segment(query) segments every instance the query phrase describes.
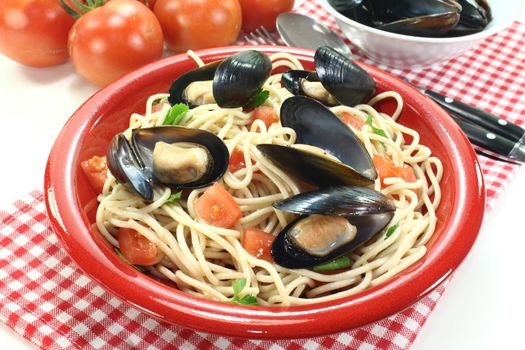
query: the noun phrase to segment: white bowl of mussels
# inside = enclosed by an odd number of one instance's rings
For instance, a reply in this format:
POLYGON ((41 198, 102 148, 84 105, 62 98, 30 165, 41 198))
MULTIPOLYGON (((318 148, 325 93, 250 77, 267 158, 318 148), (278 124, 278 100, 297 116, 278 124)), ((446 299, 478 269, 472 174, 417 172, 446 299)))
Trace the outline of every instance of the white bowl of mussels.
POLYGON ((521 1, 507 0, 401 0, 394 1, 378 0, 318 0, 319 4, 334 17, 338 26, 349 40, 369 57, 379 63, 392 67, 403 69, 418 69, 441 63, 477 46, 485 39, 511 26, 520 10, 521 1))

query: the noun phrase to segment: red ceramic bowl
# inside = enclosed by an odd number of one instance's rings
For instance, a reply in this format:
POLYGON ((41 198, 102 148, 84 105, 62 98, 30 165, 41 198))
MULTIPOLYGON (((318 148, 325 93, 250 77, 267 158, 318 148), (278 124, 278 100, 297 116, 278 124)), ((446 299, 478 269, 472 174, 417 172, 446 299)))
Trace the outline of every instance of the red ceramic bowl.
MULTIPOLYGON (((401 94, 406 104, 399 120, 404 124, 419 131, 422 143, 430 147, 433 153, 442 160, 444 168, 442 202, 437 212, 438 220, 437 230, 428 245, 428 252, 418 263, 384 284, 347 298, 305 306, 283 307, 246 307, 211 301, 178 291, 136 271, 122 261, 94 228, 94 215, 97 205, 96 196, 81 172, 80 162, 95 155, 105 154, 112 136, 126 128, 131 112, 144 112, 146 98, 154 93, 167 91, 172 80, 182 73, 195 68, 195 63, 184 54, 156 62, 130 74, 95 94, 78 109, 62 129, 50 153, 45 176, 45 199, 52 226, 68 253, 85 272, 109 291, 147 314, 172 323, 202 331, 231 336, 258 338, 295 338, 316 336, 355 328, 381 319, 406 308, 430 292, 457 267, 467 254, 474 242, 480 227, 484 210, 484 190, 480 168, 470 144, 458 127, 443 110, 416 90, 398 79, 373 67, 363 65, 376 80, 379 91, 394 90, 401 94)), ((313 51, 283 47, 257 47, 267 53, 284 52, 292 53, 308 68, 313 68, 313 51)), ((251 46, 212 49, 198 52, 205 62, 221 59, 251 46)), ((386 103, 380 108, 388 110, 394 107, 386 103)))

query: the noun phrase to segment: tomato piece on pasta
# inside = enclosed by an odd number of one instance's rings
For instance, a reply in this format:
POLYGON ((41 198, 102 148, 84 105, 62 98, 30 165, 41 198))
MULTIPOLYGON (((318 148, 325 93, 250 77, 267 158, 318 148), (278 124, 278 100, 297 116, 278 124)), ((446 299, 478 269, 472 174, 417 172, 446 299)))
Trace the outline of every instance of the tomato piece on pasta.
POLYGON ((92 187, 96 193, 102 192, 103 187, 106 180, 107 161, 105 156, 99 157, 100 156, 95 156, 87 160, 81 162, 81 167, 89 182, 92 187))
POLYGON ((253 228, 247 228, 244 232, 242 242, 243 247, 248 253, 257 258, 265 260, 269 262, 273 262, 271 251, 272 244, 275 237, 271 234, 259 229, 253 228))
POLYGON ((389 186, 384 183, 384 179, 391 177, 395 177, 402 178, 406 182, 416 182, 416 177, 412 168, 410 167, 402 167, 394 165, 393 161, 385 157, 374 155, 373 158, 373 162, 376 169, 381 180, 382 186, 389 186))
POLYGON ((246 167, 245 162, 244 155, 242 151, 235 149, 234 149, 230 155, 229 164, 228 169, 229 167, 229 171, 233 173, 241 169, 246 167))
POLYGON ((195 210, 198 216, 210 225, 223 228, 230 228, 236 224, 241 218, 242 214, 239 206, 229 192, 225 190, 223 186, 218 183, 214 183, 211 187, 207 188, 201 196, 195 202, 195 210))
POLYGON ((120 250, 128 262, 135 265, 150 266, 159 263, 162 258, 162 253, 160 253, 156 245, 145 237, 133 229, 127 228, 120 228, 118 232, 118 241, 120 250))
POLYGON ((252 124, 254 120, 259 120, 263 121, 266 126, 267 130, 273 123, 279 122, 279 118, 276 112, 273 108, 274 107, 266 106, 259 106, 253 110, 252 117, 251 116, 252 124))
POLYGON ((366 122, 362 120, 358 117, 348 112, 342 112, 340 116, 339 117, 345 124, 349 124, 357 130, 361 130, 364 125, 366 125, 366 122))

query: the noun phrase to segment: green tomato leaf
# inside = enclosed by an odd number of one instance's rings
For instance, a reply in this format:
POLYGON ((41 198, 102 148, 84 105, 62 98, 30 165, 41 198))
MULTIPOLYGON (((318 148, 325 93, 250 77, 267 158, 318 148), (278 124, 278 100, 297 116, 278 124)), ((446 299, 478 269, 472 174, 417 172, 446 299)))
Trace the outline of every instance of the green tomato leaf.
POLYGON ((270 94, 268 90, 264 90, 260 89, 255 93, 253 94, 243 107, 247 109, 252 109, 262 105, 268 98, 270 94))
POLYGON ((189 108, 186 104, 180 103, 172 106, 167 115, 163 123, 163 125, 176 125, 180 124, 180 123, 186 114, 188 112, 189 108))
POLYGON ((326 263, 318 265, 313 267, 313 270, 317 272, 336 270, 350 267, 351 263, 349 257, 344 255, 340 257, 326 263))

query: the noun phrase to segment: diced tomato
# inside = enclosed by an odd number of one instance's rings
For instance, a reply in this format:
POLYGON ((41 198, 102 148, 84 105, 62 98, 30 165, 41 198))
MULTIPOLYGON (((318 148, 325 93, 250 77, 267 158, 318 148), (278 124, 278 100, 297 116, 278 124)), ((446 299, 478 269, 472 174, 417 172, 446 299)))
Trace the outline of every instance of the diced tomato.
POLYGON ((118 237, 119 247, 122 254, 131 264, 146 266, 156 265, 162 259, 162 255, 155 244, 150 241, 145 237, 137 232, 136 230, 128 228, 120 228, 118 232, 118 237))
POLYGON ((81 162, 81 167, 88 180, 94 191, 98 193, 102 192, 103 187, 106 180, 106 175, 107 163, 105 155, 101 157, 95 156, 87 160, 81 162))
POLYGON ((152 106, 152 112, 157 112, 161 110, 164 106, 165 105, 169 103, 165 101, 162 101, 152 106))
POLYGON ((412 168, 408 167, 400 167, 395 165, 391 160, 381 156, 375 155, 373 158, 373 163, 377 170, 379 176, 381 180, 383 186, 387 186, 384 182, 385 178, 393 177, 397 177, 401 178, 406 182, 416 182, 416 177, 412 168))
POLYGON ((234 149, 230 155, 229 164, 229 171, 233 173, 240 169, 241 169, 246 167, 244 157, 244 155, 242 151, 235 149, 234 149))
POLYGON ((267 106, 259 106, 253 110, 253 113, 251 118, 252 122, 256 120, 262 120, 268 129, 273 123, 279 122, 279 118, 273 107, 267 106))
POLYGON ((366 123, 358 117, 348 112, 342 112, 340 116, 339 116, 342 121, 346 124, 350 124, 353 127, 358 130, 361 130, 362 128, 366 123))
POLYGON ((249 228, 244 231, 242 242, 242 244, 245 250, 253 256, 257 258, 265 260, 269 262, 273 262, 273 259, 271 255, 271 249, 273 241, 275 237, 271 234, 259 229, 253 228, 249 228))
POLYGON ((231 194, 226 191, 223 186, 218 183, 213 183, 215 184, 205 190, 203 194, 195 202, 195 209, 198 216, 205 220, 208 224, 219 227, 226 228, 230 228, 238 222, 242 215, 239 205, 235 201, 231 194))

